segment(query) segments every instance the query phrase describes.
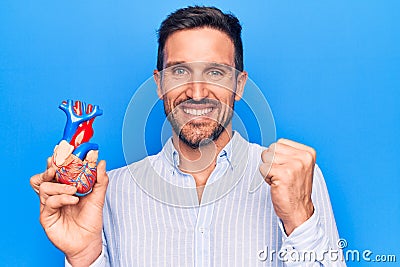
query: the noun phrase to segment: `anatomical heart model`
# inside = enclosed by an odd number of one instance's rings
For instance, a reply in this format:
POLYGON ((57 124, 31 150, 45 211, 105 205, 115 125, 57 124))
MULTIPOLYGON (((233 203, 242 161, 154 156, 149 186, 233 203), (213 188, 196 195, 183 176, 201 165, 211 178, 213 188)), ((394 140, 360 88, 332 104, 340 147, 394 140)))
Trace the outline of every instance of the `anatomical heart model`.
POLYGON ((58 145, 56 145, 52 159, 52 163, 56 168, 56 180, 61 183, 75 186, 78 189, 76 195, 83 196, 91 192, 96 181, 97 173, 96 169, 98 154, 98 145, 93 143, 88 143, 93 135, 93 130, 92 125, 95 117, 102 115, 103 112, 97 105, 93 106, 90 104, 86 105, 85 102, 68 100, 69 101, 63 101, 59 108, 64 111, 67 117, 67 121, 64 130, 64 134, 62 139, 58 145))

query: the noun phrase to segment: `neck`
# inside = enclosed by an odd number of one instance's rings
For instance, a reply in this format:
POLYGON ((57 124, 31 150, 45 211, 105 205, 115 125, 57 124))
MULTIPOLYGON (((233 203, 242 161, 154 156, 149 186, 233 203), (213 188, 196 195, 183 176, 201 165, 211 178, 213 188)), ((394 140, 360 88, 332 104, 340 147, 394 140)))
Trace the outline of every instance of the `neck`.
POLYGON ((203 173, 211 173, 214 168, 216 163, 216 159, 221 150, 225 147, 232 137, 232 127, 230 123, 225 129, 216 140, 214 140, 207 145, 203 145, 198 148, 193 148, 184 143, 174 131, 172 138, 175 149, 179 152, 179 167, 182 171, 196 175, 200 175, 203 173))

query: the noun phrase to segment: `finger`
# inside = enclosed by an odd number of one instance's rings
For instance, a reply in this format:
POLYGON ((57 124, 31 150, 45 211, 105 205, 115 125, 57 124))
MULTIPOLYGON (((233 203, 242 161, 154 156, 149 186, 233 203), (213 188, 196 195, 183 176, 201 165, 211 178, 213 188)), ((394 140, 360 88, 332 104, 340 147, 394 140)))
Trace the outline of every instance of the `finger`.
MULTIPOLYGON (((293 156, 291 155, 294 155, 299 154, 305 151, 286 145, 287 144, 282 144, 275 142, 277 143, 273 143, 266 149, 267 153, 269 153, 273 155, 278 152, 284 154, 293 156)), ((271 155, 264 155, 268 157, 265 158, 271 157, 271 155)))
POLYGON ((63 195, 58 195, 50 196, 46 201, 45 205, 43 205, 43 208, 41 212, 41 222, 45 219, 53 215, 58 212, 59 212, 59 209, 65 206, 70 205, 74 205, 78 203, 79 202, 79 198, 75 196, 68 195, 62 194, 63 195))
POLYGON ((49 167, 45 172, 32 176, 30 180, 30 184, 33 189, 36 193, 39 193, 39 188, 42 183, 52 181, 55 177, 55 170, 53 167, 49 167))
POLYGON ((272 184, 271 178, 267 176, 263 178, 265 179, 263 180, 265 180, 267 184, 271 186, 272 184))
POLYGON ((301 150, 285 144, 278 144, 277 142, 275 153, 275 155, 285 155, 289 158, 287 158, 287 163, 295 164, 295 166, 299 166, 299 165, 295 163, 302 163, 302 165, 306 166, 311 165, 309 164, 314 165, 316 160, 315 155, 305 150, 301 150))
POLYGON ((100 195, 104 196, 108 185, 108 180, 109 182, 108 176, 106 172, 106 161, 104 160, 102 160, 98 163, 97 168, 97 180, 93 188, 93 192, 91 192, 96 194, 94 195, 100 194, 100 195))
POLYGON ((284 154, 277 151, 272 152, 267 150, 264 150, 262 154, 262 161, 265 163, 275 163, 281 165, 289 163, 300 158, 289 154, 289 155, 284 154))
POLYGON ((314 162, 316 159, 316 152, 313 148, 297 142, 291 140, 280 138, 277 143, 279 144, 283 144, 300 150, 306 151, 312 155, 314 162))
POLYGON ((274 151, 269 149, 264 150, 261 154, 261 156, 262 162, 266 163, 268 162, 272 162, 274 157, 274 151))
POLYGON ((273 185, 277 186, 283 182, 284 184, 286 179, 281 179, 288 175, 287 171, 288 169, 285 165, 281 165, 274 163, 273 163, 266 177, 264 178, 269 179, 270 179, 271 183, 270 182, 271 187, 273 185))
POLYGON ((259 169, 259 170, 261 174, 264 178, 267 177, 272 166, 272 164, 270 163, 262 163, 264 164, 260 164, 259 169))
POLYGON ((48 157, 47 160, 47 169, 51 167, 52 165, 52 157, 48 157))
POLYGON ((274 152, 278 152, 287 155, 295 155, 303 153, 305 151, 288 145, 283 143, 273 143, 270 147, 273 145, 273 149, 269 148, 268 151, 274 152))
POLYGON ((302 159, 304 159, 305 155, 311 156, 309 157, 312 158, 312 155, 308 151, 299 149, 282 143, 276 143, 274 152, 277 153, 283 154, 289 156, 293 158, 302 159))
POLYGON ((272 182, 271 179, 271 175, 270 177, 269 173, 272 167, 272 164, 268 164, 264 163, 265 164, 261 164, 259 168, 262 178, 263 176, 264 181, 266 181, 270 186, 272 182))
POLYGON ((270 185, 271 185, 271 181, 269 176, 268 175, 269 171, 271 167, 271 164, 265 163, 264 163, 259 166, 259 170, 264 180, 270 185))
POLYGON ((63 194, 72 195, 76 193, 77 189, 76 187, 69 185, 57 183, 49 182, 44 182, 40 185, 39 189, 39 193, 41 204, 45 205, 46 201, 50 196, 63 194))

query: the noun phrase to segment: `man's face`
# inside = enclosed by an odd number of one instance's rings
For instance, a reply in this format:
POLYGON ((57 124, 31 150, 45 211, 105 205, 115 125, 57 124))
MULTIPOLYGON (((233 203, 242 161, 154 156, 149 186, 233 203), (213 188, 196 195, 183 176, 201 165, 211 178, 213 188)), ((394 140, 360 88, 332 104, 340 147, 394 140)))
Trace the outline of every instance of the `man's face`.
POLYGON ((205 144, 217 139, 226 127, 230 126, 233 113, 234 100, 239 100, 247 77, 247 73, 239 73, 234 70, 234 45, 230 38, 223 32, 209 28, 194 29, 178 31, 169 36, 164 47, 164 69, 163 73, 157 73, 158 92, 164 103, 164 109, 173 129, 183 142, 193 148, 197 148, 200 144, 205 144), (190 76, 188 80, 174 86, 169 86, 171 81, 177 81, 176 77, 182 77, 186 75, 190 76), (222 67, 226 70, 221 79, 222 67), (220 79, 214 83, 213 79, 220 79))

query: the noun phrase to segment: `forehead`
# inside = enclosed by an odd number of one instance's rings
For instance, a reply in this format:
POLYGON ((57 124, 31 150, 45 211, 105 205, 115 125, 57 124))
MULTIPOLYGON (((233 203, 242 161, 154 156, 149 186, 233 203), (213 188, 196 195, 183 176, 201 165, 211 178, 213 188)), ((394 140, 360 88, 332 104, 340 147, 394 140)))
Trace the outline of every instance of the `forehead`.
POLYGON ((167 38, 164 49, 164 67, 171 64, 178 63, 202 61, 211 62, 234 66, 234 46, 232 41, 229 36, 225 33, 215 29, 205 27, 201 28, 182 30, 178 31, 172 34, 167 38))

